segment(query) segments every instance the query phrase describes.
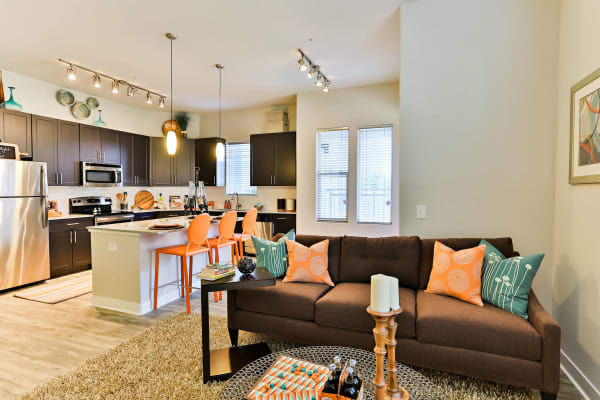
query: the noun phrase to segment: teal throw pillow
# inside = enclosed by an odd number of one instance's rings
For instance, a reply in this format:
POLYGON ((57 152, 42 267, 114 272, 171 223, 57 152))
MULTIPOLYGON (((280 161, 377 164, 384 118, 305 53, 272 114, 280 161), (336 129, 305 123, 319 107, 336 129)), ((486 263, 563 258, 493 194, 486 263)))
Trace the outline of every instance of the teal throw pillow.
POLYGON ((527 319, 528 298, 534 278, 544 257, 544 253, 507 258, 489 242, 482 240, 479 244, 486 244, 486 249, 482 271, 481 294, 482 300, 527 319))
POLYGON ((286 239, 294 241, 295 239, 295 231, 293 229, 283 236, 276 242, 252 236, 253 244, 256 252, 257 262, 257 267, 264 267, 277 278, 285 277, 288 266, 288 257, 286 243, 286 239))

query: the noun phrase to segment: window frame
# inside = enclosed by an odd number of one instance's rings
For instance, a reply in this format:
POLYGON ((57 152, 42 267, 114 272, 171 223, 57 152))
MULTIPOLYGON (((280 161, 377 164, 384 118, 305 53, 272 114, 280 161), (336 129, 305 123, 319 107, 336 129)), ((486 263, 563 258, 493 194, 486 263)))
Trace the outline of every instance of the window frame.
POLYGON ((340 127, 319 129, 315 130, 315 207, 315 221, 318 223, 348 223, 350 219, 349 216, 349 198, 350 176, 350 144, 351 132, 349 126, 344 126, 340 127), (346 210, 346 215, 345 219, 318 219, 318 174, 319 176, 318 167, 318 151, 317 147, 318 143, 318 134, 324 132, 331 132, 334 131, 347 131, 347 160, 348 158, 346 173, 346 184, 345 199, 344 199, 346 210))
POLYGON ((393 154, 394 142, 394 130, 393 124, 389 123, 390 124, 363 125, 356 128, 356 224, 375 225, 392 225, 394 220, 393 206, 394 204, 393 198, 394 166, 393 154), (390 176, 391 183, 390 188, 390 222, 363 222, 359 221, 360 209, 359 211, 360 199, 360 145, 359 130, 372 129, 375 128, 391 128, 391 153, 390 176))
MULTIPOLYGON (((225 172, 224 170, 225 179, 224 177, 225 183, 224 182, 225 191, 225 195, 230 196, 237 192, 228 193, 228 176, 227 172, 228 172, 227 164, 229 159, 228 154, 227 147, 231 145, 240 145, 245 144, 250 145, 250 141, 233 141, 225 143, 225 158, 224 162, 225 162, 224 166, 225 172)), ((252 187, 256 188, 256 193, 238 193, 239 196, 258 196, 258 186, 248 185, 252 187)), ((251 165, 251 153, 249 154, 250 160, 251 165)), ((250 175, 250 168, 249 173, 250 175)))

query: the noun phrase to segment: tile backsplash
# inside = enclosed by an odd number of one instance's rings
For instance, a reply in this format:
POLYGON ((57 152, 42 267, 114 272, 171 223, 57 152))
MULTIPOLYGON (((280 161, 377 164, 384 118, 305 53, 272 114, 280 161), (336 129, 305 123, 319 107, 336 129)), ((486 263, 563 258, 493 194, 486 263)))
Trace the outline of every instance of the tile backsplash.
MULTIPOLYGON (((188 188, 184 187, 120 187, 116 188, 112 187, 100 188, 77 186, 64 187, 52 186, 49 189, 49 193, 48 200, 57 200, 59 210, 68 215, 69 209, 69 198, 87 196, 111 196, 114 205, 113 208, 118 208, 118 201, 116 197, 117 193, 127 192, 129 207, 133 206, 135 194, 140 190, 147 190, 152 193, 157 201, 161 192, 163 196, 163 201, 166 205, 170 195, 178 195, 182 197, 188 193, 188 188)), ((277 209, 277 198, 296 198, 296 187, 258 187, 257 195, 240 195, 240 202, 243 209, 248 208, 259 202, 264 203, 264 209, 271 211, 277 209)), ((231 199, 232 196, 225 194, 225 188, 221 187, 207 187, 207 199, 210 201, 215 201, 215 208, 223 208, 226 199, 231 199)))

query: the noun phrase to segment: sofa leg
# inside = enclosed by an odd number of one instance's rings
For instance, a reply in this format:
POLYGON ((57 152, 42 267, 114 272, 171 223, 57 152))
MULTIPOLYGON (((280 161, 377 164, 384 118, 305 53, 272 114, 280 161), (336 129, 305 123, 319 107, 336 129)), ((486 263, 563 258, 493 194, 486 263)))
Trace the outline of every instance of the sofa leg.
POLYGON ((239 330, 237 329, 232 329, 228 328, 230 340, 233 347, 237 347, 238 345, 238 338, 239 330))
POLYGON ((540 392, 541 398, 543 400, 556 400, 557 398, 557 393, 554 393, 540 392))

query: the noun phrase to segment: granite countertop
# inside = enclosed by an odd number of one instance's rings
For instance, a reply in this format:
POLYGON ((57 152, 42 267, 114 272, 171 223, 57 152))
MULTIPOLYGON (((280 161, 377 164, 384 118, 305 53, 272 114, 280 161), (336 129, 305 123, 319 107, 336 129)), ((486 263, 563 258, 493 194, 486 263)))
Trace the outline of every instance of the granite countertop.
POLYGON ((91 218, 95 217, 91 214, 69 214, 63 213, 63 215, 59 217, 49 217, 49 221, 58 220, 76 219, 81 218, 91 218))
MULTIPOLYGON (((190 219, 183 217, 176 217, 157 219, 119 223, 95 226, 91 226, 87 228, 90 232, 103 232, 126 233, 158 235, 162 235, 174 232, 185 231, 189 225, 190 219), (178 223, 185 226, 185 229, 167 230, 152 230, 148 228, 158 221, 166 221, 174 223, 178 223)), ((211 224, 219 225, 219 220, 212 220, 211 224)), ((242 218, 238 218, 238 222, 242 220, 242 218)))

